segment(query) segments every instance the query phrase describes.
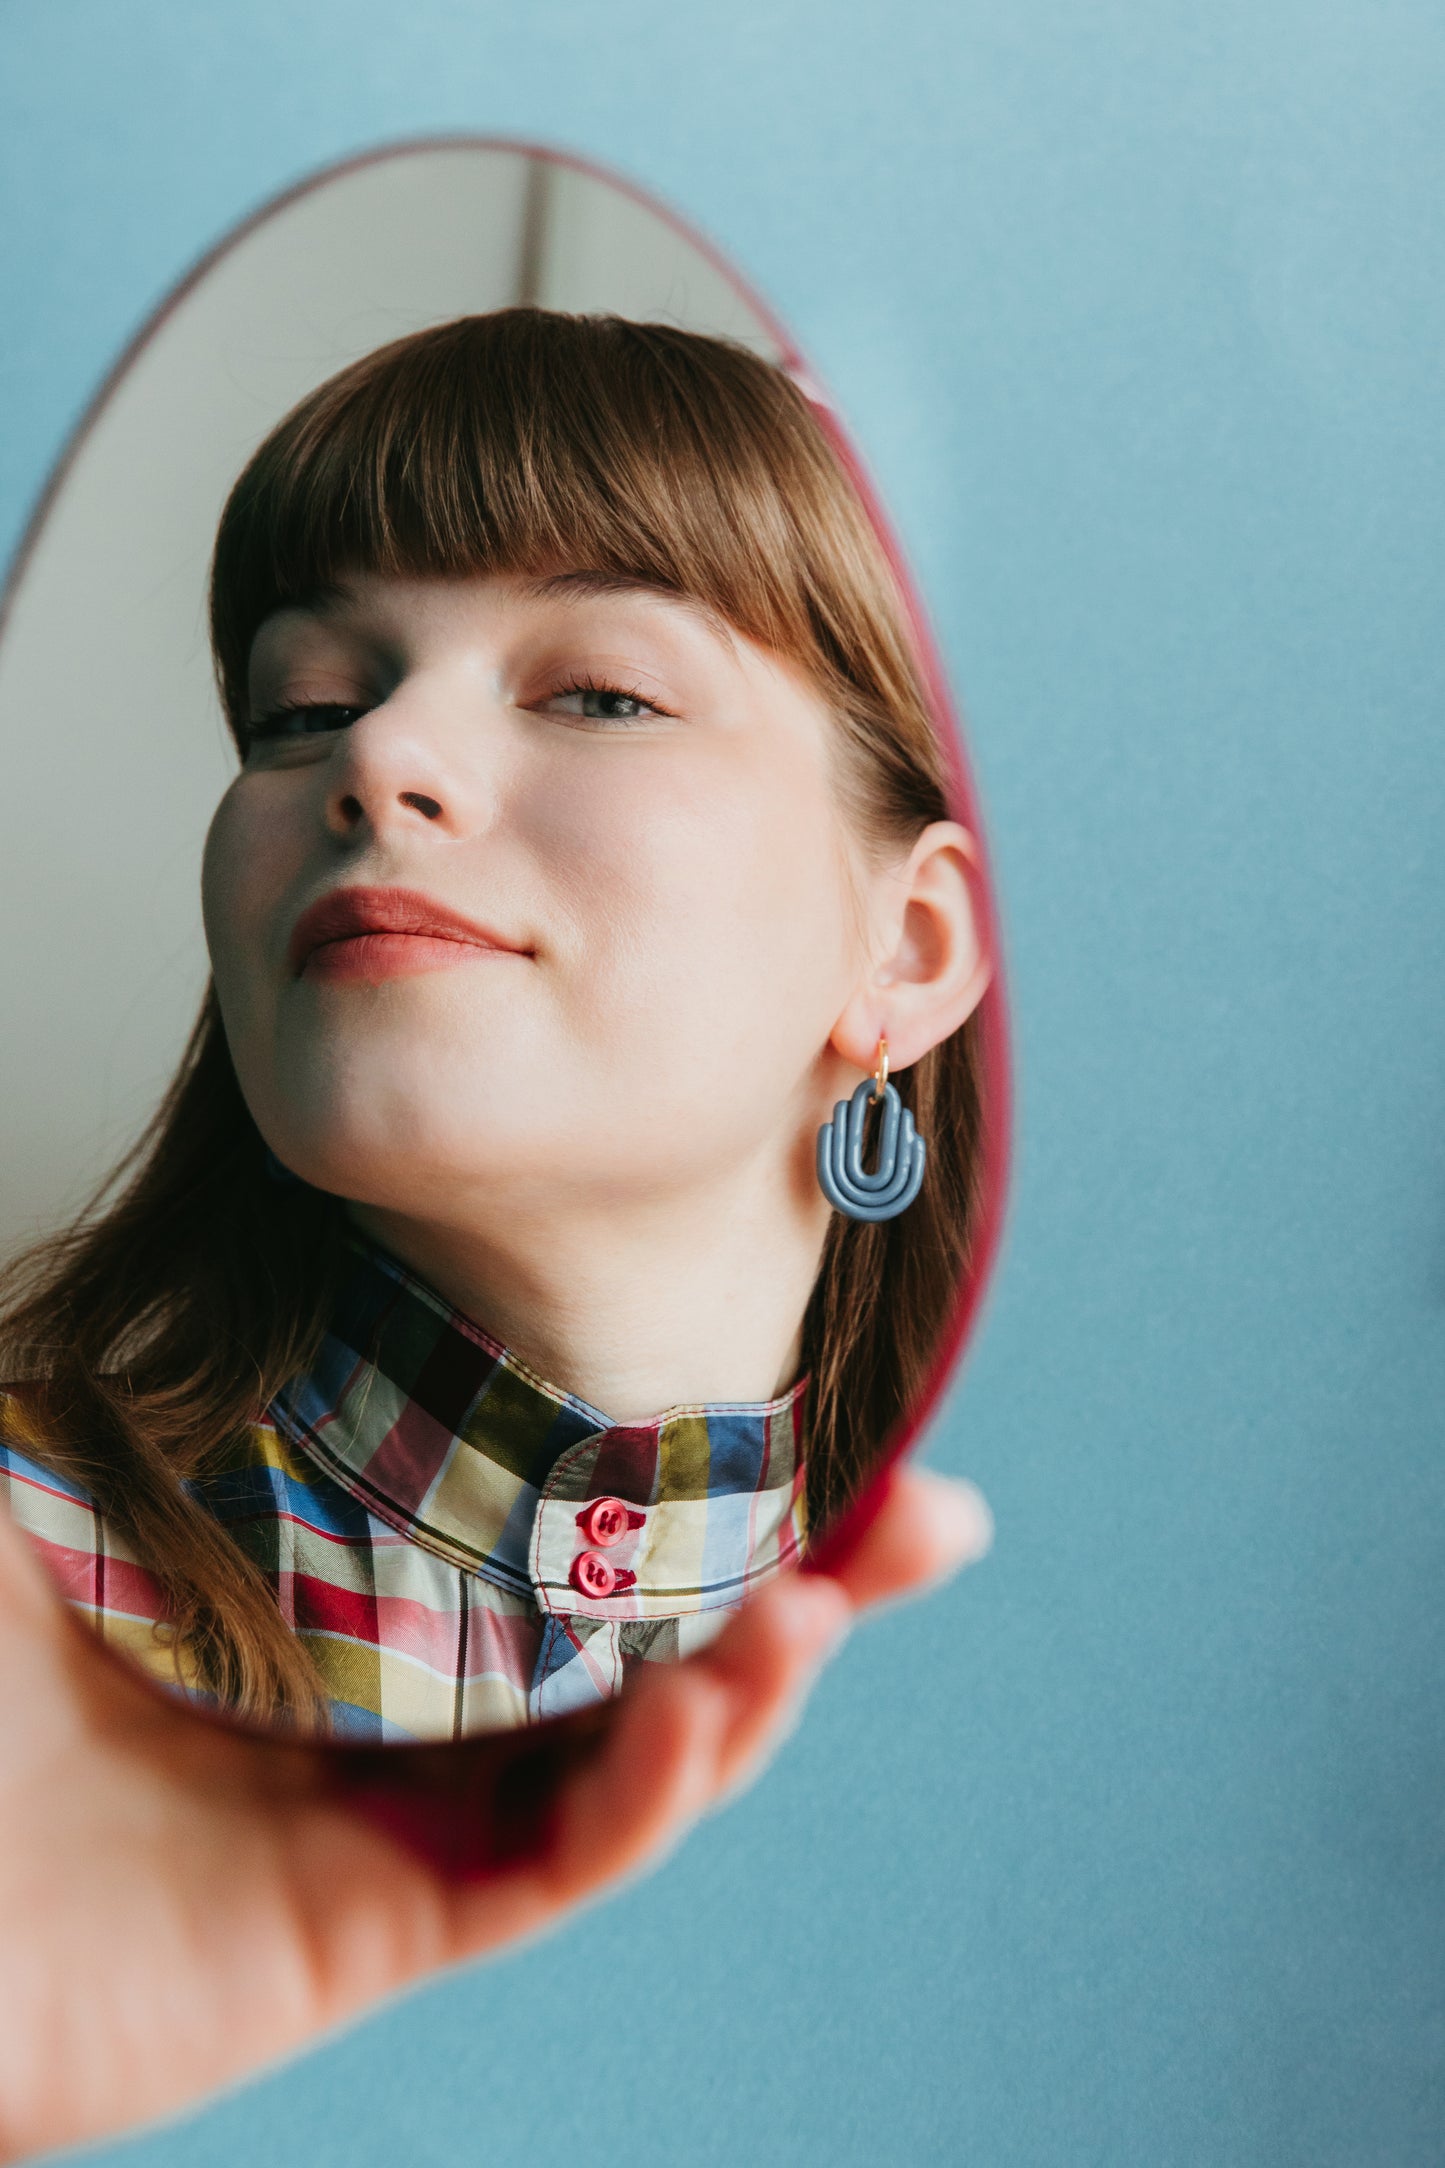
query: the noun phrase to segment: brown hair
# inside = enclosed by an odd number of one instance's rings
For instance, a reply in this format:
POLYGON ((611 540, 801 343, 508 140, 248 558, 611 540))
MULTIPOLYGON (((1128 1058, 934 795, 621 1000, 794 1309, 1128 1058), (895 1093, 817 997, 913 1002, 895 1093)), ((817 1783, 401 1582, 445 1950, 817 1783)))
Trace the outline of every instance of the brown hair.
MULTIPOLYGON (((264 617, 350 572, 444 576, 586 568, 702 599, 743 633, 805 667, 838 718, 841 784, 860 837, 881 851, 950 813, 947 756, 931 718, 905 607, 873 521, 813 405, 788 375, 733 343, 659 325, 514 307, 429 328, 363 357, 311 393, 270 433, 234 485, 220 522, 211 576, 211 637, 225 714, 244 753, 248 650, 264 617)), ((214 992, 209 990, 176 1077, 146 1132, 74 1224, 9 1267, 0 1319, 0 1376, 32 1381, 56 1463, 83 1483, 165 1586, 176 1628, 220 1699, 247 1714, 318 1719, 319 1683, 261 1576, 180 1482, 217 1465, 287 1377, 312 1360, 336 1294, 348 1222, 339 1198, 266 1179, 263 1145, 236 1081, 214 992)), ((976 1217, 981 1115, 976 1017, 895 1080, 930 1148, 923 1193, 904 1215, 876 1225, 833 1216, 803 1330, 809 1387, 810 1512, 815 1524, 854 1495, 886 1439, 929 1382, 961 1294, 976 1217)))

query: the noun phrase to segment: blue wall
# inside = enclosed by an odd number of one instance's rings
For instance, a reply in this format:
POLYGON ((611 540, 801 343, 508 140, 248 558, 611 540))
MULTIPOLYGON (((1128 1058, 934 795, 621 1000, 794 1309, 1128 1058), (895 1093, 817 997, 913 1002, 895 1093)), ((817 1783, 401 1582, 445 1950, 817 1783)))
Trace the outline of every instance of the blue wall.
POLYGON ((526 1954, 439 1984, 178 2128, 105 2156, 184 2168, 613 2158, 635 2168, 976 2163, 985 2168, 1437 2163, 1445 2152, 1445 1491, 1440 1390, 1445 1273, 1445 774, 1440 633, 1445 18, 1426 0, 909 0, 511 0, 206 0, 11 0, 0 17, 0 545, 8 549, 67 429, 124 337, 196 253, 259 199, 326 159, 391 136, 453 127, 526 132, 613 161, 700 221, 773 299, 840 397, 904 536, 966 704, 1005 900, 1021 1065, 1021 1154, 1006 1250, 976 1355, 929 1450, 979 1478, 998 1512, 996 1555, 960 1586, 856 1635, 776 1768, 664 1870, 526 1954))

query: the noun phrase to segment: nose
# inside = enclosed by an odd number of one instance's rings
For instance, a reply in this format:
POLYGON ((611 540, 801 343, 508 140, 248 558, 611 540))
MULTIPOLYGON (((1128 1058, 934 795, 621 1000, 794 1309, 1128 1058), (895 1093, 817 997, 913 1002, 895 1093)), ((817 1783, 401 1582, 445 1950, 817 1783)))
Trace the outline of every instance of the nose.
POLYGON ((491 819, 492 793, 476 761, 462 762, 457 744, 416 703, 394 698, 366 714, 345 730, 327 769, 325 823, 332 836, 347 841, 429 827, 457 834, 471 832, 491 819))

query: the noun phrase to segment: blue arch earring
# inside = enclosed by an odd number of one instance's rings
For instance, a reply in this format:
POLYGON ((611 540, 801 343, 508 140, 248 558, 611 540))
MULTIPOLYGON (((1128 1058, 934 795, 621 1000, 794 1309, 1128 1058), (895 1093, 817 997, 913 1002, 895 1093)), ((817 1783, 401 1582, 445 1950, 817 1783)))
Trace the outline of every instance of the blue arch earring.
POLYGON ((895 1217, 917 1198, 922 1184, 926 1153, 925 1141, 917 1135, 911 1111, 904 1108, 896 1088, 888 1083, 887 1041, 880 1035, 874 1078, 862 1081, 849 1100, 837 1102, 832 1120, 819 1128, 817 1143, 817 1175, 823 1194, 834 1207, 853 1219, 873 1223, 895 1217), (877 1163, 873 1173, 865 1173, 862 1162, 864 1130, 868 1106, 882 1098, 883 1108, 877 1163))

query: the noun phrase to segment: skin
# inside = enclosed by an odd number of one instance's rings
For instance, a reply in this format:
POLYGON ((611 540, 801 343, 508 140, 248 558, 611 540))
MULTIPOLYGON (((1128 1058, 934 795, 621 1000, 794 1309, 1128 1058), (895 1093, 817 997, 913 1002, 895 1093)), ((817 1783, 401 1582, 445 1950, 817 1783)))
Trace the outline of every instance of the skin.
POLYGON ((816 1129, 873 1065, 881 1033, 897 1072, 962 1024, 986 988, 973 838, 946 820, 882 858, 852 831, 838 785, 839 727, 804 674, 681 598, 569 573, 549 580, 356 578, 312 608, 279 611, 260 628, 250 661, 252 718, 292 709, 284 734, 259 738, 218 808, 205 848, 202 902, 215 979, 238 1076, 260 1130, 285 1165, 348 1201, 359 1224, 554 1381, 622 1422, 695 1400, 768 1399, 798 1377, 801 1323, 830 1215, 813 1171, 816 1129), (420 889, 503 936, 520 954, 458 949, 454 968, 338 980, 291 968, 287 942, 303 908, 345 883, 420 889))
POLYGON ((103 2137, 173 2112, 285 2056, 437 1970, 517 1944, 660 1862, 696 1820, 748 1784, 794 1725, 815 1672, 858 1611, 924 1588, 988 1548, 988 1510, 969 1487, 912 1468, 894 1476, 880 1513, 834 1576, 788 1575, 753 1597, 709 1648, 680 1666, 653 1665, 619 1701, 597 1756, 566 1778, 551 1842, 542 1858, 468 1882, 445 1878, 325 1787, 325 1750, 238 1736, 211 1725, 113 1661, 66 1607, 18 1530, 0 1514, 0 1922, 0 2162, 103 2137))

